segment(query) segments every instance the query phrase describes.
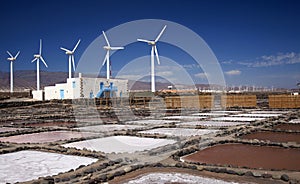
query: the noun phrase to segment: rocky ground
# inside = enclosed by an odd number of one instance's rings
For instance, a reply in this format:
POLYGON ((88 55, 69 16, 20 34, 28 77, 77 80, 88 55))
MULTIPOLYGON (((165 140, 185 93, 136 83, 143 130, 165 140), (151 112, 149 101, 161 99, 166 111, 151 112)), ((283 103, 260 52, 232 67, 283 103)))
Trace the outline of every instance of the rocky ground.
MULTIPOLYGON (((26 183, 99 183, 103 182, 114 183, 120 183, 137 178, 145 174, 154 172, 171 173, 186 173, 201 176, 211 177, 228 181, 233 181, 241 183, 249 182, 258 183, 299 183, 300 179, 300 171, 278 170, 256 168, 238 167, 230 165, 219 165, 200 163, 182 162, 181 157, 215 145, 231 143, 237 143, 264 146, 271 146, 280 147, 286 149, 300 149, 300 142, 278 142, 255 139, 242 139, 242 136, 255 132, 261 131, 295 133, 299 134, 300 132, 297 128, 284 130, 273 127, 286 125, 291 120, 300 119, 300 111, 297 109, 291 109, 277 117, 272 117, 262 120, 258 120, 249 124, 236 124, 235 126, 221 127, 209 127, 219 131, 204 135, 198 136, 177 136, 158 134, 145 134, 138 132, 149 130, 156 128, 176 128, 180 127, 176 121, 164 124, 152 125, 147 125, 143 128, 135 129, 108 131, 103 132, 87 137, 80 137, 52 142, 38 143, 22 143, 0 142, 0 154, 10 153, 23 150, 33 150, 71 155, 90 157, 98 159, 98 161, 87 166, 81 166, 72 170, 52 176, 43 177, 26 183), (176 143, 169 145, 152 149, 149 151, 142 151, 131 153, 106 153, 98 151, 93 151, 85 149, 66 148, 61 145, 89 139, 113 136, 117 135, 136 136, 141 137, 164 138, 176 140, 176 143)), ((125 105, 112 108, 105 108, 97 106, 93 102, 88 100, 78 101, 46 101, 42 102, 26 100, 21 101, 3 101, 0 105, 0 123, 1 127, 6 127, 6 131, 0 131, 0 137, 6 137, 43 132, 62 131, 66 131, 81 132, 76 128, 90 125, 109 124, 115 124, 124 125, 127 121, 155 119, 163 119, 163 117, 171 115, 177 115, 181 116, 194 114, 199 112, 199 110, 190 110, 184 109, 178 110, 167 110, 162 107, 148 108, 131 108, 125 105), (12 132, 9 128, 14 128, 12 132)), ((202 125, 190 127, 185 125, 184 128, 189 128, 206 129, 208 127, 202 125)))

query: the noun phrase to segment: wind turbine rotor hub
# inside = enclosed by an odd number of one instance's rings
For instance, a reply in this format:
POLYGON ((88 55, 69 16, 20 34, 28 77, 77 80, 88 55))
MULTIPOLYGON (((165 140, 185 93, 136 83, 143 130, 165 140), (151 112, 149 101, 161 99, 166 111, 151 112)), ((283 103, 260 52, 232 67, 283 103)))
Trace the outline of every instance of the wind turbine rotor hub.
POLYGON ((156 42, 155 41, 151 41, 150 43, 149 41, 149 45, 155 46, 156 44, 156 42))
POLYGON ((104 46, 102 47, 106 50, 111 50, 111 47, 109 46, 104 46))

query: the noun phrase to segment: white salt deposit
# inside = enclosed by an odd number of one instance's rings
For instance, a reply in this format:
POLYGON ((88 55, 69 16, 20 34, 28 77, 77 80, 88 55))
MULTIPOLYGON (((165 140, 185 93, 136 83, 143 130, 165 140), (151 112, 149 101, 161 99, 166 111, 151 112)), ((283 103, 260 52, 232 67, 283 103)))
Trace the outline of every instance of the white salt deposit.
POLYGON ((234 182, 229 182, 217 179, 204 177, 181 173, 152 173, 145 175, 136 179, 134 179, 130 181, 125 183, 126 184, 140 184, 153 183, 157 184, 174 183, 196 184, 237 184, 234 182))
POLYGON ((249 124, 249 122, 231 122, 227 121, 229 122, 221 121, 195 121, 193 122, 185 122, 178 124, 175 125, 180 126, 198 126, 215 127, 224 127, 235 126, 249 124))
POLYGON ((123 153, 125 152, 132 153, 136 151, 140 151, 149 150, 157 147, 164 146, 166 145, 175 143, 176 141, 168 139, 161 139, 147 138, 128 136, 112 136, 110 137, 109 137, 94 139, 76 142, 63 145, 65 147, 74 147, 78 149, 81 149, 85 148, 89 150, 101 151, 107 153, 113 153, 111 152, 119 153, 123 153))
POLYGON ((28 134, 16 135, 15 136, 3 137, 0 138, 0 141, 5 142, 24 143, 44 143, 53 142, 61 140, 66 140, 74 138, 78 138, 89 137, 99 135, 96 133, 79 132, 73 131, 51 131, 49 132, 44 132, 28 134))
POLYGON ((75 128, 81 131, 94 132, 107 132, 114 131, 125 130, 140 129, 144 128, 144 126, 136 125, 97 125, 93 126, 90 126, 75 128))
POLYGON ((18 151, 20 152, 9 153, 0 155, 0 183, 9 183, 22 182, 29 181, 33 179, 37 179, 39 177, 55 175, 61 172, 65 172, 77 168, 81 165, 87 165, 97 161, 97 159, 90 158, 84 157, 74 156, 52 153, 41 152, 37 151, 18 151))
POLYGON ((217 132, 217 130, 201 129, 197 129, 179 128, 155 128, 157 129, 153 129, 144 131, 140 131, 139 133, 148 134, 157 134, 173 136, 185 136, 183 137, 190 136, 203 135, 211 133, 213 133, 217 132))
POLYGON ((245 122, 243 121, 251 122, 253 121, 262 120, 266 118, 251 117, 217 117, 215 118, 211 118, 211 120, 216 121, 240 121, 238 122, 242 121, 245 122))
POLYGON ((0 127, 0 133, 7 132, 11 132, 19 130, 23 130, 26 128, 20 128, 6 127, 0 127))
POLYGON ((129 124, 145 125, 158 125, 167 124, 176 123, 180 121, 166 120, 138 120, 136 121, 129 121, 125 122, 126 125, 129 124))
POLYGON ((261 113, 255 113, 257 114, 252 113, 248 114, 247 113, 245 114, 241 114, 233 115, 231 116, 238 117, 266 117, 264 118, 273 117, 277 117, 281 115, 282 114, 269 114, 263 113, 259 114, 261 113))
POLYGON ((164 117, 164 119, 173 120, 196 120, 208 118, 204 116, 166 116, 168 117, 164 117))
POLYGON ((280 114, 289 113, 289 111, 253 111, 250 113, 257 114, 280 114))
POLYGON ((292 119, 292 121, 291 119, 289 123, 293 123, 297 124, 300 123, 300 119, 292 119))
POLYGON ((191 115, 198 116, 225 116, 229 114, 226 113, 212 112, 208 113, 196 113, 191 115))

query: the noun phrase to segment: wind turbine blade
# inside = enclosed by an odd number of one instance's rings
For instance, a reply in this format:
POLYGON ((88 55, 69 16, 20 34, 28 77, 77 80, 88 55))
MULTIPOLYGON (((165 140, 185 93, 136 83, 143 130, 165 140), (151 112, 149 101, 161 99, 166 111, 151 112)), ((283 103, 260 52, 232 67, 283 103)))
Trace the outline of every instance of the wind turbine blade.
POLYGON ((71 51, 65 48, 61 47, 60 48, 60 49, 66 51, 67 52, 71 52, 71 51))
POLYGON ((161 32, 160 33, 155 40, 156 43, 162 35, 165 30, 167 26, 165 25, 161 32))
POLYGON ((150 45, 151 41, 143 39, 137 39, 137 41, 149 43, 150 45))
POLYGON ((37 60, 39 58, 35 58, 30 62, 33 62, 37 60))
POLYGON ((75 66, 74 55, 72 55, 72 61, 73 69, 75 72, 75 66))
POLYGON ((12 58, 13 58, 12 54, 8 51, 7 50, 8 55, 12 58))
POLYGON ((77 48, 78 46, 81 41, 80 38, 72 51, 73 53, 77 48))
POLYGON ((155 51, 154 49, 156 57, 156 58, 159 65, 160 65, 160 62, 157 48, 155 45, 154 47, 155 51))
POLYGON ((42 39, 40 39, 40 44, 39 55, 43 54, 42 53, 42 39))
POLYGON ((42 56, 40 58, 46 67, 48 68, 48 67, 45 61, 42 56))
POLYGON ((104 31, 102 31, 103 34, 105 39, 108 46, 110 47, 110 45, 106 35, 104 31))
POLYGON ((125 48, 123 47, 110 47, 112 51, 113 50, 121 50, 125 48))
POLYGON ((18 51, 18 52, 14 58, 16 59, 20 53, 20 51, 18 51))
POLYGON ((107 52, 104 59, 102 66, 104 66, 106 62, 108 57, 109 57, 108 54, 110 52, 107 52))

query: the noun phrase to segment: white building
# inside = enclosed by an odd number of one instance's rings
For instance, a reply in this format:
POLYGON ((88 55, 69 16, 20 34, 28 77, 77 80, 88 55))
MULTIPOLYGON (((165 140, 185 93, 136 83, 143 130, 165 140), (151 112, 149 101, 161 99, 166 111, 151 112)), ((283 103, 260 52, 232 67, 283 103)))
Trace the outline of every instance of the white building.
POLYGON ((33 91, 32 93, 34 99, 40 100, 63 99, 74 99, 83 98, 116 97, 128 97, 128 80, 120 79, 111 79, 107 80, 106 78, 87 78, 79 76, 80 77, 76 78, 67 79, 67 83, 56 84, 55 86, 46 86, 43 91, 33 91))

